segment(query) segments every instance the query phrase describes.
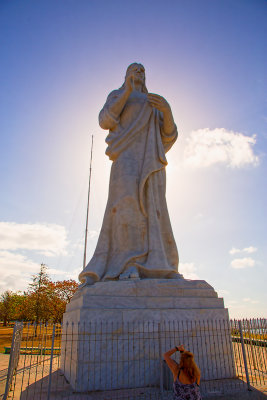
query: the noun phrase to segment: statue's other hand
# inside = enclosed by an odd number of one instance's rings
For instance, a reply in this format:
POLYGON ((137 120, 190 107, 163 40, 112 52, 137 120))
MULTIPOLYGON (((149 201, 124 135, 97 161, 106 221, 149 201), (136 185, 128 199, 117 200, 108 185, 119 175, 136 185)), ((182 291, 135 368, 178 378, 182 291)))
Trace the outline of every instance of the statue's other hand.
POLYGON ((170 106, 169 104, 164 97, 157 95, 158 94, 149 93, 147 96, 149 102, 151 106, 155 108, 164 113, 169 112, 170 110, 170 106))

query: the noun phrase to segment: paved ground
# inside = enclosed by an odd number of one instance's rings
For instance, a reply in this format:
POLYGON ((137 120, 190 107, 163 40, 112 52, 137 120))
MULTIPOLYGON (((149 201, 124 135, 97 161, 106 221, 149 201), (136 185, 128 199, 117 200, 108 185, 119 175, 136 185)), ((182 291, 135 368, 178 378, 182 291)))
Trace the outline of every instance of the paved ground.
MULTIPOLYGON (((49 384, 49 374, 50 368, 49 357, 43 356, 21 356, 18 368, 18 373, 13 383, 13 387, 8 398, 10 400, 47 400, 47 395, 49 384)), ((165 393, 162 398, 159 389, 155 388, 143 388, 123 390, 100 392, 81 394, 73 392, 71 387, 59 369, 58 357, 55 357, 51 378, 51 393, 50 400, 133 400, 172 400, 172 392, 165 393)), ((242 381, 232 380, 228 380, 222 383, 214 381, 206 383, 206 387, 202 385, 208 395, 204 397, 210 400, 267 400, 267 387, 262 387, 255 389, 251 392, 246 391, 246 384, 242 381), (223 387, 228 394, 218 396, 223 387), (242 388, 242 392, 236 392, 242 388)), ((4 392, 6 378, 9 359, 9 355, 0 354, 0 400, 4 392)))
POLYGON ((0 371, 4 370, 4 369, 8 368, 9 358, 9 354, 1 354, 0 352, 0 371))

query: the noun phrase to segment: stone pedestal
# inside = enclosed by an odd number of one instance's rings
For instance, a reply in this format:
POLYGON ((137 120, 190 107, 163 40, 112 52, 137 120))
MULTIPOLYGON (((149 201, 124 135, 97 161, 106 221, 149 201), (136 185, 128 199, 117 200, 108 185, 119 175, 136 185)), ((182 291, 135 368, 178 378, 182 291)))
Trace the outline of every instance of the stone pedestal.
POLYGON ((168 279, 146 279, 138 280, 100 282, 79 289, 68 305, 63 320, 61 367, 74 390, 80 391, 113 389, 163 385, 162 353, 177 345, 182 344, 194 354, 202 373, 202 379, 215 379, 232 378, 235 374, 229 325, 228 311, 224 307, 223 301, 209 284, 202 280, 168 279))

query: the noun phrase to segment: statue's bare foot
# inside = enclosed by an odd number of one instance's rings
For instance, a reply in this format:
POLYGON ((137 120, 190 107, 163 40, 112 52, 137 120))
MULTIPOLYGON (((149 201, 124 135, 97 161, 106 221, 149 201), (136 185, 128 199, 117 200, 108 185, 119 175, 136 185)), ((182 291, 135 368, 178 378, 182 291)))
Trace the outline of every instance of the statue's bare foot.
POLYGON ((183 275, 177 272, 174 272, 168 276, 168 279, 184 279, 183 275))
POLYGON ((127 267, 126 271, 121 274, 120 273, 119 280, 137 279, 140 279, 139 276, 138 270, 137 270, 136 266, 132 265, 128 267, 127 267))
POLYGON ((81 284, 80 284, 78 288, 81 289, 86 286, 89 285, 93 285, 95 283, 94 279, 90 276, 86 276, 86 280, 81 284))

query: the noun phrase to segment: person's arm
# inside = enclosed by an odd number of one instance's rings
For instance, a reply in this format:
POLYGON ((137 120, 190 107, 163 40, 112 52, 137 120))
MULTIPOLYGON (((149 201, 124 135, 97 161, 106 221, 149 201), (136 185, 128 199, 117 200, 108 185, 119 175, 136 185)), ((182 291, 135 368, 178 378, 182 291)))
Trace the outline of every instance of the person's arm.
POLYGON ((179 346, 176 346, 168 351, 164 353, 164 359, 166 362, 171 371, 172 371, 174 379, 176 379, 178 374, 179 366, 171 357, 174 353, 178 351, 183 352, 184 350, 184 349, 183 345, 179 346))
POLYGON ((171 135, 175 129, 175 125, 170 105, 169 104, 164 97, 157 95, 158 94, 149 93, 147 96, 149 102, 151 106, 157 109, 163 113, 163 129, 166 135, 171 135))
POLYGON ((178 349, 175 348, 171 349, 165 353, 164 354, 164 359, 166 362, 173 375, 174 380, 175 380, 178 374, 178 370, 179 366, 178 365, 171 357, 171 355, 175 353, 177 350, 178 349))

